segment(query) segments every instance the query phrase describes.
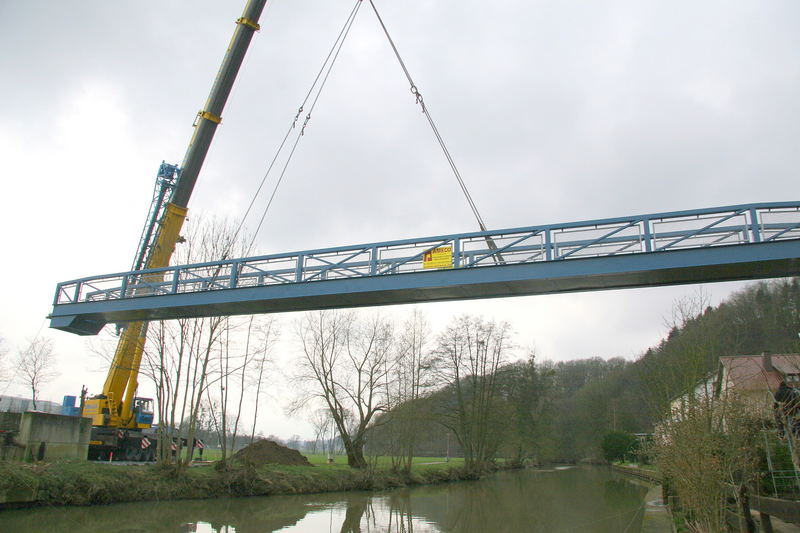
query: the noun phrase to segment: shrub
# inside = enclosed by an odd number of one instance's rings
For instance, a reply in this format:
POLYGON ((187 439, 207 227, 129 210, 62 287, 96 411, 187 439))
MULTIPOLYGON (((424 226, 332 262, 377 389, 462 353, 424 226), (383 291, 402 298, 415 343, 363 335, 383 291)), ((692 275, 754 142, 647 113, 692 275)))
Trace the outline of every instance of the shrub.
POLYGON ((604 457, 610 462, 621 460, 627 455, 635 451, 638 447, 638 439, 632 434, 622 431, 611 431, 604 435, 601 445, 604 457))

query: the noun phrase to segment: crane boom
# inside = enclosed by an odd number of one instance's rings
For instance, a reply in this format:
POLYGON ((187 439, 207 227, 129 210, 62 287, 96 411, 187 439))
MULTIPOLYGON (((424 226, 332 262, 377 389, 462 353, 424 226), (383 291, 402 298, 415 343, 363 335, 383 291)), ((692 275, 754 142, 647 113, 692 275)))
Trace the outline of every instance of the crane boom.
POLYGON ((245 8, 242 17, 237 20, 237 26, 215 80, 204 109, 198 113, 198 118, 193 136, 185 155, 178 181, 175 188, 172 201, 177 206, 186 207, 217 127, 221 123, 223 110, 253 35, 260 28, 258 22, 267 0, 250 0, 245 8))
MULTIPOLYGON (((144 269, 168 267, 187 213, 188 203, 217 127, 221 122, 222 113, 254 33, 260 28, 258 22, 268 0, 248 0, 242 15, 237 21, 237 25, 204 107, 198 114, 194 124, 194 131, 181 167, 177 171, 177 178, 156 192, 135 260, 144 269)), ((147 333, 147 322, 131 322, 122 333, 101 394, 91 397, 84 402, 83 415, 91 417, 95 426, 113 429, 140 429, 150 427, 153 414, 134 410, 139 371, 147 333)), ((163 273, 145 274, 142 281, 163 282, 163 273)), ((163 163, 158 178, 163 182, 165 167, 163 163)))

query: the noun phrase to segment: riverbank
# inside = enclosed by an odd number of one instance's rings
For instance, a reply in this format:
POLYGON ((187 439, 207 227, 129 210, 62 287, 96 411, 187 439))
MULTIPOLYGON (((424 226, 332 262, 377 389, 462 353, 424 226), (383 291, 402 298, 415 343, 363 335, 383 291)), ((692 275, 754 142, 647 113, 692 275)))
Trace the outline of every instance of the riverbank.
POLYGON ((643 468, 639 466, 629 465, 611 464, 611 470, 628 476, 632 476, 645 481, 649 489, 644 499, 644 512, 642 524, 642 533, 672 533, 676 531, 675 524, 669 509, 663 499, 663 490, 661 484, 661 476, 657 471, 651 468, 643 468))
POLYGON ((577 466, 561 470, 541 470, 530 468, 492 474, 473 482, 443 483, 378 491, 331 492, 318 494, 131 503, 91 506, 44 506, 0 512, 0 532, 51 533, 58 531, 81 533, 128 530, 140 532, 215 531, 304 533, 326 531, 419 531, 461 533, 490 532, 547 532, 640 533, 641 505, 645 492, 638 481, 622 479, 607 468, 577 466))
POLYGON ((639 466, 615 464, 611 464, 611 469, 624 474, 631 475, 658 485, 661 485, 661 476, 654 468, 643 468, 639 466))
POLYGON ((131 502, 299 494, 362 490, 382 490, 401 487, 476 479, 475 474, 467 471, 461 466, 444 463, 414 466, 411 473, 398 473, 384 467, 366 470, 355 470, 343 465, 287 466, 270 464, 258 468, 248 465, 233 465, 226 468, 219 468, 212 464, 194 467, 183 470, 153 465, 120 465, 73 461, 54 463, 0 463, 0 505, 5 507, 47 505, 68 505, 81 506, 131 502))

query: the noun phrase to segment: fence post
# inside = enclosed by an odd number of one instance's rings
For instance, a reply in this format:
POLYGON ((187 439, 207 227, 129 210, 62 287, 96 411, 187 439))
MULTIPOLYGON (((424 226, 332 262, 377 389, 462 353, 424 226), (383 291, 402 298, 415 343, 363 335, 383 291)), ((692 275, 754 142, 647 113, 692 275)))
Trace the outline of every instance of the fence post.
POLYGON ((770 515, 760 512, 759 515, 762 531, 765 533, 775 533, 772 526, 771 519, 770 515))
POLYGON ((755 523, 752 517, 750 509, 748 488, 746 484, 742 483, 739 488, 738 493, 738 511, 741 515, 740 521, 739 521, 741 533, 757 533, 755 523))

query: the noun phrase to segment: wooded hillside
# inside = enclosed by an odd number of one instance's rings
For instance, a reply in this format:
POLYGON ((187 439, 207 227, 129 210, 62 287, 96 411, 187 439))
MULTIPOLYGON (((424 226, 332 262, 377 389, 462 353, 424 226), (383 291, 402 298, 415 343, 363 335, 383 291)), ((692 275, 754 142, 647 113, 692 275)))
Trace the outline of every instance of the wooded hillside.
MULTIPOLYGON (((716 370, 720 356, 750 354, 800 352, 800 281, 794 279, 754 283, 715 307, 708 306, 702 291, 675 304, 668 334, 659 344, 648 349, 636 360, 592 358, 555 363, 534 358, 502 367, 493 380, 499 392, 493 399, 488 432, 494 441, 486 445, 509 458, 530 457, 544 461, 570 461, 601 457, 600 443, 604 434, 614 429, 635 433, 649 433, 672 399, 686 392, 701 378, 716 370)), ((442 426, 443 407, 452 404, 455 394, 470 394, 469 387, 456 387, 452 380, 447 386, 429 392, 423 400, 426 408, 420 409, 419 446, 424 446, 427 454, 444 455, 448 437, 442 426)), ((372 441, 377 449, 391 434, 392 412, 382 419, 382 425, 373 432, 372 441)), ((450 436, 449 444, 451 454, 460 453, 459 440, 450 436)))

